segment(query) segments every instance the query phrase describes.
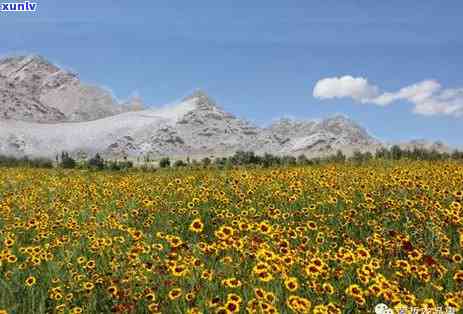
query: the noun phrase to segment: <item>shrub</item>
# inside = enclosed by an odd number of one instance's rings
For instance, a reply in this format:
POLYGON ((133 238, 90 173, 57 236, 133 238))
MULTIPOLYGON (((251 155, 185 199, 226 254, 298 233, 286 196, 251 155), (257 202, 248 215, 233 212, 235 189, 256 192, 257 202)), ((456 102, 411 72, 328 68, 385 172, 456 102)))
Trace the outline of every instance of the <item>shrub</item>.
POLYGON ((202 159, 201 162, 204 167, 207 167, 211 165, 212 161, 210 158, 206 157, 202 159))
POLYGON ((170 159, 169 157, 166 157, 162 158, 159 162, 159 166, 162 168, 166 168, 170 167, 171 163, 170 159))
POLYGON ((68 169, 75 168, 76 166, 76 161, 72 158, 70 156, 67 152, 62 152, 61 157, 61 161, 60 166, 63 168, 68 169))
POLYGON ((187 166, 187 162, 186 164, 183 160, 176 160, 173 165, 176 168, 184 167, 187 166))
POLYGON ((88 161, 88 165, 92 168, 95 168, 101 170, 103 169, 105 165, 104 163, 104 159, 97 153, 95 156, 88 161))

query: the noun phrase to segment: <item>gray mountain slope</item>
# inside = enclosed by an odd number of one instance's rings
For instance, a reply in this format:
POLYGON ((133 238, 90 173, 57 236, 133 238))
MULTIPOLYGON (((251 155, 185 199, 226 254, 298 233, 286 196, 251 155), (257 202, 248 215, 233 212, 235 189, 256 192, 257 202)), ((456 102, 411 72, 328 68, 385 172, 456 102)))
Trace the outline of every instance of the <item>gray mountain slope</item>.
POLYGON ((305 154, 311 156, 320 156, 332 154, 339 150, 343 151, 350 155, 354 150, 365 151, 374 151, 381 146, 380 142, 369 135, 366 130, 350 119, 341 115, 337 115, 323 120, 314 120, 300 121, 292 120, 287 118, 278 120, 267 129, 278 138, 282 147, 281 151, 284 153, 297 154, 305 154))
POLYGON ((39 56, 31 55, 0 59, 0 118, 40 122, 87 121, 102 118, 130 110, 130 106, 120 106, 113 98, 110 93, 99 87, 81 83, 76 74, 61 69, 39 56))
POLYGON ((424 139, 416 139, 406 142, 397 143, 397 144, 401 149, 406 150, 412 151, 415 149, 419 149, 431 151, 436 151, 442 153, 451 153, 453 149, 441 141, 431 141, 424 139))
POLYGON ((355 145, 364 150, 377 142, 350 119, 339 116, 316 122, 286 122, 287 126, 283 127, 282 123, 273 125, 268 128, 261 128, 226 112, 212 101, 205 93, 197 92, 176 105, 166 108, 142 110, 123 113, 87 122, 41 123, 11 120, 0 120, 0 153, 5 154, 52 157, 61 151, 65 150, 75 154, 79 153, 92 154, 99 152, 106 156, 152 157, 173 156, 183 158, 187 156, 222 156, 232 154, 238 150, 251 150, 257 153, 290 154, 312 153, 318 155, 337 149, 342 149, 351 145, 355 145))
MULTIPOLYGON (((297 155, 304 154, 310 157, 325 156, 340 150, 349 155, 357 150, 373 152, 380 147, 387 146, 369 135, 367 131, 349 118, 338 115, 325 119, 300 121, 288 119, 282 119, 262 128, 225 111, 203 92, 196 92, 175 105, 161 108, 145 109, 141 98, 135 97, 123 104, 118 104, 106 90, 81 83, 76 74, 63 70, 39 56, 27 56, 0 59, 0 154, 23 156, 35 156, 52 157, 64 150, 76 155, 90 155, 98 152, 108 157, 127 156, 133 158, 148 156, 153 159, 168 156, 179 158, 229 155, 239 150, 253 151, 259 154, 270 153, 278 155, 297 155)), ((420 147, 444 149, 443 145, 419 141, 402 143, 402 147, 420 147)))

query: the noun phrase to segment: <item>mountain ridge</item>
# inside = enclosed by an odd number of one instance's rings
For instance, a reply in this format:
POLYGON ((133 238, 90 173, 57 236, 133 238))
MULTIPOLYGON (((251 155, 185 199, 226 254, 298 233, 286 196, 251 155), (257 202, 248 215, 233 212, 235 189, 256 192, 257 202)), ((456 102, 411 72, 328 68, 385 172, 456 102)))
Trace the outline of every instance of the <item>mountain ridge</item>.
POLYGON ((110 93, 100 87, 87 84, 80 81, 78 74, 61 69, 40 55, 27 55, 10 57, 0 59, 0 117, 13 119, 48 123, 57 122, 88 121, 106 117, 132 109, 130 103, 125 105, 117 103, 110 93), (10 103, 15 104, 13 108, 10 103))
MULTIPOLYGON (((188 156, 227 156, 238 150, 252 150, 259 154, 294 155, 304 154, 310 157, 327 156, 340 150, 350 156, 355 150, 372 152, 387 145, 369 134, 364 128, 347 116, 338 114, 324 119, 302 120, 283 118, 264 127, 260 127, 225 110, 203 91, 197 90, 173 106, 147 109, 138 96, 123 104, 117 103, 109 93, 96 86, 87 85, 79 80, 77 74, 63 70, 39 56, 23 56, 0 59, 0 154, 51 157, 64 150, 76 155, 87 155, 97 153, 113 157, 125 156, 133 158, 148 156, 155 158, 170 156, 181 158, 188 156)), ((403 147, 429 147, 435 149, 447 149, 445 145, 436 145, 417 141, 403 147)))

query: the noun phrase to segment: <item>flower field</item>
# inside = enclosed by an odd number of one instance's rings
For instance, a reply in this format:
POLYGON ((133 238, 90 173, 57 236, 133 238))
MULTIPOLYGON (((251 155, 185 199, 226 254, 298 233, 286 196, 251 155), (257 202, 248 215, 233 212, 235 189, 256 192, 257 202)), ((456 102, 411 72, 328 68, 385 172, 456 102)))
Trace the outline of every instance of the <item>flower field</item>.
POLYGON ((424 308, 451 307, 463 311, 463 166, 455 162, 399 162, 373 162, 359 167, 348 163, 318 166, 263 169, 158 171, 153 173, 133 172, 121 173, 71 170, 0 168, 0 313, 373 313, 376 304, 383 303, 396 309, 402 306, 424 308))

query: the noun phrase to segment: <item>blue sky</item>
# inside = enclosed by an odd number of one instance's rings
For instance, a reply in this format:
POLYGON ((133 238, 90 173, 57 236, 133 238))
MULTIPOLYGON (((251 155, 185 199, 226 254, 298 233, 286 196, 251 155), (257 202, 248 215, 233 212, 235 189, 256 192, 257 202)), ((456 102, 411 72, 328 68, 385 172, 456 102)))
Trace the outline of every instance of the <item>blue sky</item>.
MULTIPOLYGON (((396 92, 405 87, 427 80, 441 84, 440 94, 450 91, 460 91, 463 86, 463 1, 290 1, 173 1, 47 1, 38 1, 36 13, 14 13, 0 12, 0 28, 4 30, 0 48, 0 55, 35 53, 78 73, 83 81, 94 83, 110 88, 119 99, 125 99, 136 92, 147 104, 160 105, 178 100, 197 88, 203 89, 228 111, 262 125, 282 116, 301 118, 317 118, 339 113, 348 115, 382 140, 393 141, 417 138, 441 139, 452 145, 463 146, 463 116, 439 113, 426 115, 414 112, 414 104, 406 97, 399 97, 390 104, 380 106, 377 101, 345 95, 324 94, 325 98, 314 97, 313 90, 319 80, 349 75, 355 78, 363 78, 380 89, 377 96, 385 92, 396 92)), ((454 98, 454 104, 463 98, 454 98)))

